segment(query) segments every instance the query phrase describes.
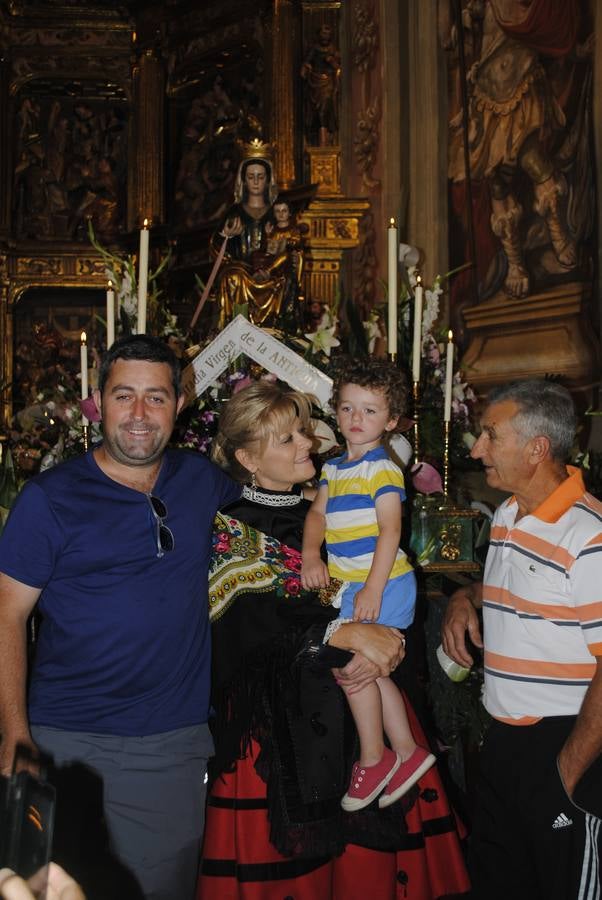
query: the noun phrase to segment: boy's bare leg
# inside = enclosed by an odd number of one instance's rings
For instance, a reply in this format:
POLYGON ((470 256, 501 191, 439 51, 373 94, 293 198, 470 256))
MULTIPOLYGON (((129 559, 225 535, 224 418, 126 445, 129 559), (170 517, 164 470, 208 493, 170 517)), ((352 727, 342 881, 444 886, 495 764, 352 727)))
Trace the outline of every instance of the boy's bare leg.
POLYGON ((360 755, 359 762, 361 766, 366 767, 377 765, 381 761, 384 751, 383 728, 383 715, 381 701, 381 693, 376 682, 372 682, 358 692, 347 694, 347 699, 357 729, 360 745, 360 755))
POLYGON ((417 746, 412 735, 404 701, 401 693, 395 684, 387 676, 376 679, 382 702, 382 713, 384 725, 384 730, 391 744, 392 749, 397 752, 404 763, 412 754, 417 746))

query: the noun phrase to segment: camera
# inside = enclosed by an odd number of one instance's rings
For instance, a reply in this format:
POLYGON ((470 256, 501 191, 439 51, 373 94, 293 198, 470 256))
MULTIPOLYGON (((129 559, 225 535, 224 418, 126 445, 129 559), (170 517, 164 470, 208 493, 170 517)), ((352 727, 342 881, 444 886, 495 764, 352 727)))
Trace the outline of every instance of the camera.
POLYGON ((47 878, 47 868, 51 853, 55 812, 55 790, 50 784, 26 771, 22 771, 0 778, 0 867, 8 867, 28 881, 37 898, 44 898, 47 878))

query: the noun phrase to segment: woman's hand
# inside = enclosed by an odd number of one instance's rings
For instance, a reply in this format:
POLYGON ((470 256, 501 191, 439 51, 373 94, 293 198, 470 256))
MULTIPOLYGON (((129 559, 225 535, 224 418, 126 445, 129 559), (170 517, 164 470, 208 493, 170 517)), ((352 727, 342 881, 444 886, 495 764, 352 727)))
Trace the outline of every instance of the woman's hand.
POLYGON ((379 667, 375 663, 361 655, 360 653, 356 653, 353 658, 344 668, 334 669, 332 670, 338 685, 342 688, 346 695, 350 695, 360 691, 369 684, 375 681, 380 675, 379 667))
POLYGON ((345 623, 336 630, 329 640, 330 645, 358 653, 376 666, 376 677, 386 677, 399 665, 405 654, 405 642, 403 637, 397 629, 377 624, 345 623))

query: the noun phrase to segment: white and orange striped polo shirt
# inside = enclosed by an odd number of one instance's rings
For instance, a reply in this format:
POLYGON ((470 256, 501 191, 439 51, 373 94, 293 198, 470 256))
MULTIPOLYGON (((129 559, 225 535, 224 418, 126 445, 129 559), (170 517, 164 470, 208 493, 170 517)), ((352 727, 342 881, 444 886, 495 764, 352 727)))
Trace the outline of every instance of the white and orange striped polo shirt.
POLYGON ((602 656, 602 504, 586 492, 580 471, 569 467, 569 476, 534 512, 515 521, 518 506, 515 497, 505 501, 494 515, 484 577, 483 598, 485 686, 483 701, 492 717, 514 724, 529 724, 542 717, 577 714, 596 667, 596 656, 602 656))

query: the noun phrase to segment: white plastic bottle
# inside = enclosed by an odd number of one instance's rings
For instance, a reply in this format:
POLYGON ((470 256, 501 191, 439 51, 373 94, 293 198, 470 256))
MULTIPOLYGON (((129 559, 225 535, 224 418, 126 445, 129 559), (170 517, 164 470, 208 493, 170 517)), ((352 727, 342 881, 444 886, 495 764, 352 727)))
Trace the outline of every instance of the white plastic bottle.
POLYGON ((460 682, 466 679, 470 672, 470 668, 463 667, 448 656, 443 649, 442 645, 439 645, 436 651, 437 659, 446 675, 454 682, 460 682))

